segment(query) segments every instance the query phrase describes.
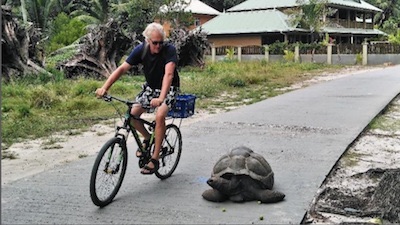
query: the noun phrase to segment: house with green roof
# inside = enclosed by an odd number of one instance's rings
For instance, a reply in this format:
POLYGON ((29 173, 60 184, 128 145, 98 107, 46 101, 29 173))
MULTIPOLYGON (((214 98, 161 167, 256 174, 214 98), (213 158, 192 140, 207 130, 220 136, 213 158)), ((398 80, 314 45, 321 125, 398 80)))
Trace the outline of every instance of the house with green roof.
MULTIPOLYGON (((260 45, 270 44, 278 41, 282 42, 286 41, 290 43, 298 42, 309 43, 313 40, 310 29, 301 28, 299 24, 293 24, 290 13, 291 9, 300 8, 300 3, 295 0, 248 0, 238 5, 233 7, 202 25, 203 30, 207 32, 210 42, 215 46, 237 46, 260 45)), ((365 38, 372 38, 381 35, 385 35, 385 33, 374 28, 374 15, 382 10, 362 0, 327 0, 325 6, 331 13, 323 16, 322 20, 324 25, 320 30, 322 34, 328 34, 330 38, 334 39, 336 43, 352 43, 357 44, 363 42, 365 38)))

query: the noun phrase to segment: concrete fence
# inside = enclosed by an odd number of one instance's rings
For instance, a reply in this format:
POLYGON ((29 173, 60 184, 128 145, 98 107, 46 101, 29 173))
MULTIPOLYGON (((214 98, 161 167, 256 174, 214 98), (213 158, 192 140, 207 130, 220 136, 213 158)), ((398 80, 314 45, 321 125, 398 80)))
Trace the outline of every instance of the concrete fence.
MULTIPOLYGON (((400 64, 400 51, 398 52, 382 54, 373 54, 369 53, 369 44, 363 42, 362 47, 362 51, 358 54, 334 54, 333 47, 332 43, 326 46, 326 54, 301 54, 300 51, 299 46, 295 46, 294 53, 294 61, 299 63, 304 62, 311 62, 333 64, 341 64, 348 65, 359 64, 366 65, 393 64, 400 64)), ((242 47, 233 47, 235 54, 232 58, 240 61, 264 60, 268 62, 284 61, 284 55, 274 55, 270 54, 269 47, 268 45, 264 45, 264 54, 242 54, 242 47)), ((205 56, 211 58, 212 62, 228 59, 226 55, 217 55, 216 47, 211 47, 211 55, 205 56)))

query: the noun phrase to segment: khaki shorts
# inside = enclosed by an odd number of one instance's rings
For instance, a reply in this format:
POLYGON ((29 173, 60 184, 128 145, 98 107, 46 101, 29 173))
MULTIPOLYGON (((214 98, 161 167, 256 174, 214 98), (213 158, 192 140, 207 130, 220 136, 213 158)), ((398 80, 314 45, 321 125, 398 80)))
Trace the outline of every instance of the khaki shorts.
MULTIPOLYGON (((159 89, 152 89, 146 84, 145 84, 141 87, 143 88, 141 92, 136 96, 136 101, 140 103, 142 108, 146 109, 147 114, 148 113, 153 113, 155 109, 155 108, 150 106, 150 103, 153 98, 157 98, 160 96, 161 90, 159 89)), ((164 102, 168 107, 170 109, 172 108, 176 101, 176 97, 178 96, 179 92, 179 88, 177 87, 171 86, 166 98, 164 102)))

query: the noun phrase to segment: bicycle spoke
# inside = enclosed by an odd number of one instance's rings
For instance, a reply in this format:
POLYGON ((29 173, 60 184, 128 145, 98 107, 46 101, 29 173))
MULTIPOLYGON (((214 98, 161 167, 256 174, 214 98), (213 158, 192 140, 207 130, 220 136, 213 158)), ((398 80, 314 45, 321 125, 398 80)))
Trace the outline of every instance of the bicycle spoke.
POLYGON ((127 153, 125 143, 118 138, 113 138, 103 146, 96 161, 92 171, 91 184, 90 188, 91 194, 92 199, 95 204, 99 206, 103 206, 109 204, 112 200, 118 191, 122 183, 123 178, 125 173, 127 163, 126 160, 127 153))
POLYGON ((161 165, 159 169, 156 173, 156 176, 160 178, 161 179, 165 179, 172 175, 172 174, 176 168, 179 161, 180 155, 181 154, 182 142, 180 133, 179 128, 174 125, 170 125, 168 126, 167 127, 166 134, 162 144, 161 165))

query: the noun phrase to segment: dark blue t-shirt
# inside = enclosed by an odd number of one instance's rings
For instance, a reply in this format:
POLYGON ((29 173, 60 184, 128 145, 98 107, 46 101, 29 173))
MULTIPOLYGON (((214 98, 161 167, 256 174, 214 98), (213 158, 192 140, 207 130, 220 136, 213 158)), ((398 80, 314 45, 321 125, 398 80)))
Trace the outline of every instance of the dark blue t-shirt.
MULTIPOLYGON (((153 89, 161 89, 162 85, 162 81, 165 73, 165 65, 170 62, 174 62, 176 66, 178 63, 176 50, 174 46, 168 43, 164 44, 161 50, 158 54, 151 54, 149 46, 142 43, 134 48, 126 60, 127 63, 131 65, 137 65, 140 63, 142 64, 146 80, 149 86, 153 89), (147 49, 142 61, 142 54, 145 46, 147 49)), ((175 67, 173 82, 172 80, 172 86, 178 87, 180 86, 179 77, 178 73, 175 67)))

